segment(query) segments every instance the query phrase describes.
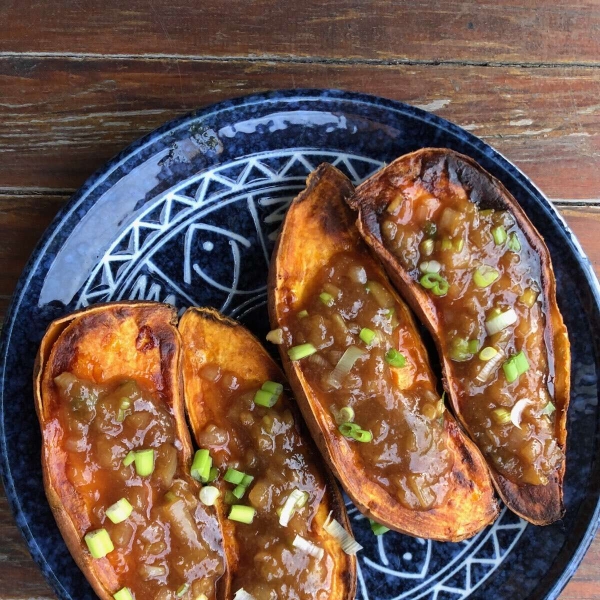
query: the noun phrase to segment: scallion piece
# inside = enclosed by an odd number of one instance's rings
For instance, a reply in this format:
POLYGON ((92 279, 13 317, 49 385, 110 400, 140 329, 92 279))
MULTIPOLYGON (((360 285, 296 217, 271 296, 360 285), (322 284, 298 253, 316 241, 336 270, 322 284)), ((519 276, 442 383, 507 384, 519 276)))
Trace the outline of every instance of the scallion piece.
POLYGON ((134 451, 130 451, 125 457, 123 460, 123 465, 125 466, 129 466, 134 462, 135 458, 135 453, 134 451))
POLYGON ((365 343, 369 345, 373 342, 376 336, 376 333, 372 330, 368 328, 362 328, 359 334, 360 339, 365 343))
POLYGON ((113 599, 116 600, 134 600, 134 599, 129 588, 125 587, 123 587, 113 595, 113 599))
POLYGON ((395 368, 403 368, 406 364, 406 358, 397 350, 392 348, 386 352, 385 357, 385 361, 391 366, 395 368))
POLYGON ((256 511, 253 507, 242 505, 232 505, 228 517, 231 520, 242 523, 247 524, 251 524, 254 518, 256 511))
POLYGON ((520 376, 529 370, 529 364, 526 356, 523 351, 521 351, 513 357, 514 361, 520 376))
POLYGON ((520 242, 516 233, 511 233, 509 237, 508 244, 508 248, 515 253, 520 251, 521 250, 521 246, 520 242))
POLYGON ((354 410, 350 406, 342 407, 335 417, 338 424, 346 423, 350 423, 354 420, 355 414, 354 410))
POLYGON ((544 415, 548 415, 549 416, 555 412, 555 405, 550 401, 549 401, 542 411, 543 416, 544 415))
POLYGON ((212 486, 204 486, 201 490, 199 496, 200 501, 204 504, 208 506, 213 506, 220 495, 220 491, 216 487, 212 486))
POLYGON ((205 483, 207 482, 210 476, 210 472, 212 467, 212 459, 207 449, 201 449, 196 451, 190 471, 191 476, 198 481, 205 483))
POLYGON ((497 408, 492 411, 492 415, 494 419, 498 424, 503 425, 509 423, 511 420, 511 412, 504 408, 497 408))
POLYGON ((364 443, 368 443, 372 441, 373 437, 371 431, 360 429, 357 430, 352 432, 351 437, 355 440, 364 443))
POLYGON ((286 528, 296 509, 305 505, 308 495, 304 492, 297 489, 294 489, 287 498, 281 510, 279 517, 279 524, 286 528))
POLYGON ((239 500, 242 499, 246 491, 246 488, 242 485, 241 484, 236 486, 234 490, 232 492, 235 497, 239 500))
POLYGON ((434 273, 427 273, 420 278, 419 283, 425 288, 430 290, 435 295, 440 296, 444 296, 448 292, 449 286, 448 281, 438 274, 434 273))
POLYGON ((317 349, 313 345, 309 343, 305 343, 297 346, 291 347, 288 351, 288 355, 291 360, 295 361, 309 356, 317 352, 317 349))
POLYGON ((449 238, 444 238, 441 243, 441 251, 445 251, 449 250, 453 248, 452 240, 449 238))
POLYGON ((430 256, 433 252, 435 243, 433 239, 426 239, 420 244, 421 252, 426 256, 430 256))
POLYGON ((486 265, 484 265, 478 268, 477 268, 473 276, 473 280, 476 286, 480 288, 484 288, 488 287, 492 284, 499 278, 500 274, 498 271, 486 265))
POLYGON ((456 252, 461 252, 464 246, 464 241, 461 237, 460 239, 455 240, 453 244, 453 247, 456 252))
POLYGON ((127 519, 131 514, 133 510, 132 506, 126 498, 122 498, 109 507, 106 511, 106 516, 115 524, 121 523, 127 519))
POLYGON ((527 288, 519 298, 519 301, 526 305, 529 308, 533 307, 537 299, 538 295, 536 291, 531 288, 527 288))
POLYGON ((494 357, 498 352, 495 348, 491 347, 487 347, 483 348, 479 354, 479 358, 484 361, 488 361, 494 357))
POLYGON ((326 531, 335 538, 340 545, 343 551, 347 554, 353 555, 362 549, 362 547, 342 525, 336 520, 332 518, 331 514, 330 512, 323 526, 326 531))
POLYGON ((87 533, 84 537, 84 539, 92 557, 96 559, 105 557, 106 555, 114 550, 114 546, 107 530, 104 528, 87 533))
POLYGON ((297 317, 301 319, 309 316, 309 314, 307 310, 303 310, 298 313, 297 317))
POLYGON ((315 558, 319 560, 324 556, 324 551, 322 548, 298 535, 297 534, 292 543, 293 546, 315 558))
POLYGON ((251 484, 255 477, 247 474, 244 474, 244 476, 240 484, 238 485, 241 485, 246 488, 251 484))
POLYGON ((254 402, 259 405, 269 408, 273 407, 276 404, 278 397, 270 392, 263 389, 256 391, 254 398, 254 402))
POLYGON ((149 476, 154 472, 155 464, 155 449, 143 449, 135 452, 135 465, 136 473, 141 477, 149 476))
POLYGON ((519 353, 513 356, 503 364, 503 368, 507 381, 511 383, 517 380, 519 376, 525 373, 529 368, 529 364, 523 351, 520 351, 519 353))
POLYGON ((217 468, 218 467, 211 467, 209 473, 209 475, 206 481, 206 483, 210 483, 216 480, 218 476, 219 472, 217 468))
POLYGON ((503 330, 517 322, 518 318, 516 312, 512 308, 487 319, 485 325, 488 334, 493 335, 503 330))
POLYGON ((370 526, 372 531, 374 535, 378 536, 386 533, 391 530, 390 529, 383 525, 371 519, 369 519, 370 526))
POLYGON ((261 389, 269 392, 279 397, 283 390, 283 385, 279 383, 268 380, 264 382, 261 389))
POLYGON ((283 338, 283 329, 278 328, 268 332, 266 336, 266 340, 274 344, 279 345, 283 344, 284 339, 283 338))
POLYGON ((179 598, 183 597, 190 587, 188 583, 184 583, 177 589, 176 593, 176 597, 179 598))
POLYGON ((477 340, 469 340, 467 346, 468 352, 472 354, 476 354, 478 352, 479 348, 479 341, 477 340))
POLYGON ((441 269, 441 265, 438 261, 433 260, 429 261, 424 261, 418 266, 422 273, 426 274, 429 273, 439 273, 441 269))
POLYGON ((333 306, 334 302, 334 299, 332 295, 326 292, 322 292, 319 296, 319 297, 321 301, 324 305, 329 307, 333 306))
POLYGON ((241 484, 244 478, 245 474, 244 473, 232 468, 228 468, 224 476, 224 480, 229 483, 236 485, 241 484))
POLYGON ((492 229, 492 234, 494 241, 496 245, 502 245, 507 239, 507 234, 505 229, 503 226, 499 226, 492 229))
POLYGON ((352 433, 360 430, 360 427, 357 423, 347 422, 342 424, 337 428, 344 437, 352 437, 352 433))

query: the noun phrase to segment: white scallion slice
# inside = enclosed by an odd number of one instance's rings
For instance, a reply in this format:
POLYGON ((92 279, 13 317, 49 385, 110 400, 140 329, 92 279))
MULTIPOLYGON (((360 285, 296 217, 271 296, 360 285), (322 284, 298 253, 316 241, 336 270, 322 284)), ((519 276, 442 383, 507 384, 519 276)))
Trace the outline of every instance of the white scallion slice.
POLYGON ((441 265, 438 261, 433 260, 429 261, 424 261, 418 266, 422 273, 426 274, 429 273, 439 273, 441 269, 441 265))
POLYGON ((517 313, 511 308, 490 319, 485 322, 486 329, 489 335, 493 335, 501 331, 517 322, 517 313))
POLYGON ((247 592, 242 588, 240 588, 235 594, 233 597, 233 600, 255 600, 255 599, 252 595, 247 592))
POLYGON ((201 489, 199 496, 200 501, 204 504, 208 506, 213 506, 220 495, 220 491, 216 487, 212 486, 206 486, 201 489))
POLYGON ((324 525, 325 530, 336 539, 346 554, 353 555, 362 550, 362 546, 350 535, 338 521, 332 518, 330 513, 324 525))
POLYGON ((504 353, 502 351, 498 351, 491 359, 487 361, 479 372, 475 379, 479 383, 486 383, 490 376, 498 367, 505 357, 504 353))
POLYGON ((293 546, 304 552, 317 559, 321 559, 324 555, 324 549, 298 535, 297 534, 295 538, 292 542, 293 546))
POLYGON ((304 501, 305 504, 305 493, 295 488, 290 494, 283 505, 280 516, 279 524, 286 528, 297 507, 301 506, 304 501))
POLYGON ((354 363, 366 352, 357 346, 350 346, 344 353, 329 376, 327 381, 334 387, 339 388, 341 385, 341 379, 346 375, 347 375, 352 368, 354 363))
POLYGON ((514 405, 511 411, 511 420, 514 425, 520 429, 521 429, 521 424, 522 414, 526 407, 533 404, 532 400, 526 399, 521 399, 514 405))

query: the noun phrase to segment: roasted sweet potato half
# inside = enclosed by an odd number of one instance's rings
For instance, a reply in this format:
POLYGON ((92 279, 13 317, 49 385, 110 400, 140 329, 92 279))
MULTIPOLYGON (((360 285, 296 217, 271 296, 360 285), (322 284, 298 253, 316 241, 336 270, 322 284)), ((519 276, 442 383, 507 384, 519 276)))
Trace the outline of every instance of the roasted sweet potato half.
POLYGON ((39 352, 34 379, 35 399, 42 435, 42 461, 45 490, 57 522, 72 555, 101 600, 155 600, 216 598, 217 585, 225 567, 221 530, 214 509, 198 501, 199 486, 189 475, 191 446, 180 389, 180 342, 174 309, 166 305, 153 303, 118 303, 90 308, 53 322, 45 334, 39 352))
POLYGON ((257 600, 267 600, 273 597, 307 599, 354 599, 356 583, 355 557, 344 552, 338 540, 325 527, 329 514, 349 532, 349 527, 342 499, 332 476, 324 466, 303 425, 295 405, 288 395, 283 373, 253 335, 242 326, 211 309, 192 308, 183 315, 179 326, 183 343, 183 381, 185 402, 195 438, 202 451, 209 450, 215 481, 212 486, 221 493, 216 502, 223 521, 231 586, 228 598, 242 589, 257 600))
POLYGON ((399 158, 358 187, 348 204, 358 211, 358 229, 387 269, 389 276, 433 335, 442 360, 446 385, 455 413, 486 458, 499 494, 511 510, 533 523, 543 525, 557 521, 564 513, 562 486, 565 468, 566 418, 569 401, 570 355, 568 336, 556 301, 555 282, 548 248, 513 196, 496 180, 471 159, 446 149, 423 149, 399 158))
POLYGON ((452 542, 470 537, 496 518, 498 510, 491 482, 483 458, 443 406, 425 349, 409 310, 391 287, 383 270, 362 241, 354 224, 354 216, 343 200, 355 191, 349 180, 331 165, 321 165, 308 179, 307 188, 291 203, 271 262, 269 302, 273 339, 279 336, 281 357, 297 400, 319 448, 353 502, 367 517, 398 531, 420 537, 452 542))

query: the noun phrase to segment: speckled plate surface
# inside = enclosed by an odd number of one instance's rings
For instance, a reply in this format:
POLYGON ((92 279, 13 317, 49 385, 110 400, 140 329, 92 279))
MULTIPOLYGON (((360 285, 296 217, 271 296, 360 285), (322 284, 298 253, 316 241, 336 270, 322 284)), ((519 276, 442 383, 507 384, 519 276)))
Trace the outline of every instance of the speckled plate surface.
POLYGON ((599 286, 588 261, 570 230, 536 187, 519 170, 475 136, 440 118, 404 104, 369 96, 333 91, 299 90, 242 98, 212 106, 170 123, 130 146, 86 182, 45 233, 22 275, 3 328, 0 349, 0 447, 4 482, 11 506, 33 556, 61 599, 86 600, 95 597, 64 545, 44 495, 40 463, 40 434, 32 399, 32 369, 37 346, 50 320, 93 303, 123 299, 165 300, 181 308, 191 305, 211 305, 242 321, 261 337, 266 332, 266 274, 273 243, 289 202, 303 186, 307 174, 322 162, 331 162, 357 183, 399 155, 426 146, 448 147, 468 155, 501 180, 521 204, 549 246, 558 282, 558 300, 570 333, 573 361, 565 494, 567 513, 563 521, 545 528, 530 526, 505 510, 496 523, 468 541, 455 544, 436 543, 392 533, 375 538, 356 508, 348 506, 354 533, 364 548, 359 557, 358 599, 367 600, 457 600, 464 599, 509 600, 555 598, 578 565, 598 526, 600 477, 599 452, 598 366, 600 335, 599 286))

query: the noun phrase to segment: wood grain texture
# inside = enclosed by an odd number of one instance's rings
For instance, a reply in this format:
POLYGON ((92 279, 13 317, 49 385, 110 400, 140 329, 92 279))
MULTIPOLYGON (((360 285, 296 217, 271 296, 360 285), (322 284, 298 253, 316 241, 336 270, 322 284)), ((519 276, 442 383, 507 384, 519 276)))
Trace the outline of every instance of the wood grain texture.
POLYGON ((431 0, 386 2, 345 0, 332 1, 312 0, 279 0, 210 2, 177 0, 166 2, 80 0, 76 2, 39 2, 32 0, 7 0, 0 7, 0 21, 3 25, 0 52, 106 53, 132 55, 210 56, 219 57, 278 58, 285 60, 320 58, 348 61, 354 60, 435 62, 445 61, 600 64, 600 5, 592 0, 561 3, 551 0, 514 0, 469 2, 465 0, 431 0), (28 35, 33 27, 37 35, 28 35))
POLYGON ((437 66, 379 66, 318 64, 314 65, 207 61, 134 60, 31 58, 0 58, 0 189, 46 188, 75 190, 97 168, 131 142, 171 118, 222 99, 270 89, 301 87, 331 87, 372 93, 418 105, 471 130, 520 166, 552 199, 600 199, 600 181, 596 175, 600 157, 600 69, 485 67, 447 65, 437 66))

